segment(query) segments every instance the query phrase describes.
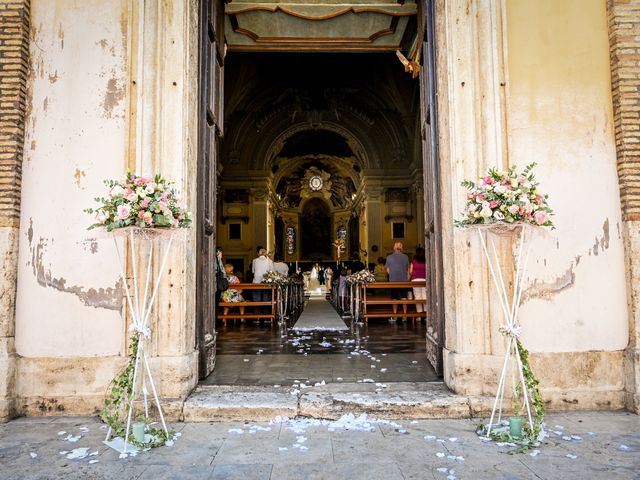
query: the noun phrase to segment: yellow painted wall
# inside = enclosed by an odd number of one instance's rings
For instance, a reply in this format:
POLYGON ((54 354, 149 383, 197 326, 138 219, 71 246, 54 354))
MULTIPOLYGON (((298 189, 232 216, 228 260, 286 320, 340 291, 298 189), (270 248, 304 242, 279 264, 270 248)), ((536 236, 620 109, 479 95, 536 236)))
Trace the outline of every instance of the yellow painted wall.
POLYGON ((507 125, 509 136, 509 163, 522 166, 533 161, 538 162, 537 175, 556 212, 555 221, 557 228, 549 237, 537 239, 533 246, 529 284, 522 312, 522 321, 527 345, 535 351, 556 351, 613 350, 626 348, 628 336, 623 249, 620 231, 620 211, 613 126, 606 8, 604 0, 508 0, 506 13, 507 125))

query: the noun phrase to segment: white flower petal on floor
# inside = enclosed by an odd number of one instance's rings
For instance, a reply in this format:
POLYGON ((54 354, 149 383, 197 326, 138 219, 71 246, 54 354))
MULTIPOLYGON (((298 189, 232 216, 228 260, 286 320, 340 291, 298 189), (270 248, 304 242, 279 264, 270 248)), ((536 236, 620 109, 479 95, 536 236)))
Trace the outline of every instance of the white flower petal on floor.
POLYGON ((59 436, 63 435, 67 433, 66 431, 60 431, 56 434, 59 436))
POLYGON ((448 468, 444 467, 440 467, 436 469, 439 472, 444 473, 448 473, 448 468))
POLYGON ((630 450, 630 447, 626 445, 622 444, 621 444, 619 448, 621 450, 630 450))
POLYGON ((88 462, 90 464, 94 464, 99 462, 99 460, 95 459, 93 459, 88 462))
POLYGON ((38 457, 38 454, 34 452, 30 452, 30 456, 33 460, 34 459, 38 457))
POLYGON ((82 448, 77 448, 68 453, 66 456, 67 459, 82 459, 87 457, 88 455, 89 448, 87 447, 80 447, 82 448))
POLYGON ((228 430, 228 433, 243 434, 244 432, 244 430, 237 428, 232 428, 228 430))
POLYGON ((577 459, 577 456, 573 454, 566 454, 566 457, 572 459, 577 459))
POLYGON ((439 458, 444 458, 445 456, 445 454, 441 452, 437 452, 436 455, 439 458))
POLYGON ((535 457, 539 455, 541 452, 540 450, 536 449, 531 452, 528 454, 532 457, 535 457))
POLYGON ((85 426, 81 427, 80 426, 79 431, 82 433, 87 433, 91 430, 87 427, 83 427, 85 426))
POLYGON ((435 440, 436 438, 435 436, 431 435, 425 435, 423 438, 426 440, 435 440))
POLYGON ((450 440, 448 441, 453 442, 455 442, 459 439, 456 437, 452 437, 448 439, 450 440))

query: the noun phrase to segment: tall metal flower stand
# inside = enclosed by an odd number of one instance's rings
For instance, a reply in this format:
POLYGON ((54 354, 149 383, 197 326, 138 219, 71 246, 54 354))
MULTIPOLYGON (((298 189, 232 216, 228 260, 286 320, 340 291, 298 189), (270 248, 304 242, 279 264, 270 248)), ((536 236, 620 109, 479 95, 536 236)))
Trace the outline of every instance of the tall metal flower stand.
MULTIPOLYGON (((172 243, 176 233, 176 229, 142 229, 133 227, 113 231, 113 238, 116 249, 130 317, 132 321, 129 329, 138 342, 134 365, 132 390, 127 399, 127 417, 123 453, 127 453, 135 402, 139 399, 142 393, 145 419, 149 418, 149 385, 158 412, 164 433, 169 435, 153 376, 149 365, 148 354, 150 335, 149 320, 157 295, 161 279, 164 273, 172 243), (125 271, 126 265, 117 238, 128 239, 133 277, 132 289, 129 288, 125 271), (140 288, 139 264, 147 263, 144 275, 144 289, 141 295, 140 288), (160 270, 154 271, 153 262, 154 254, 161 258, 160 270)), ((104 442, 109 440, 113 432, 110 425, 104 442)))
POLYGON ((543 229, 523 223, 512 224, 514 225, 502 224, 475 227, 477 231, 493 282, 499 297, 506 324, 500 327, 500 332, 507 337, 507 346, 497 391, 487 429, 486 435, 490 436, 492 430, 501 425, 505 391, 508 380, 508 372, 511 372, 514 397, 524 405, 530 430, 534 432, 534 422, 531 410, 530 394, 523 372, 523 366, 520 355, 518 338, 521 331, 518 321, 518 314, 523 292, 533 233, 543 229), (516 236, 516 254, 514 260, 514 284, 512 296, 510 300, 494 239, 490 233, 499 235, 516 236))

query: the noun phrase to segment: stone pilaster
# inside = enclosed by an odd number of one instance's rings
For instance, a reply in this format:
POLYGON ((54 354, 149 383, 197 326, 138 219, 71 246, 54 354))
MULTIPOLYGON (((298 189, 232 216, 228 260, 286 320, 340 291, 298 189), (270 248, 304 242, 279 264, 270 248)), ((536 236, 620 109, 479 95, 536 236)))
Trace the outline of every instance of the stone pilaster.
POLYGON ((21 175, 22 169, 27 89, 27 80, 29 49, 29 30, 30 0, 6 0, 0 4, 0 256, 3 274, 0 283, 0 421, 6 421, 15 414, 14 403, 16 379, 16 357, 14 344, 15 332, 15 304, 17 277, 18 245, 18 232, 20 213, 21 175))
POLYGON ((626 407, 640 413, 640 233, 640 161, 640 0, 609 0, 607 4, 608 10, 612 95, 617 159, 627 271, 630 335, 629 345, 626 352, 625 373, 626 407))

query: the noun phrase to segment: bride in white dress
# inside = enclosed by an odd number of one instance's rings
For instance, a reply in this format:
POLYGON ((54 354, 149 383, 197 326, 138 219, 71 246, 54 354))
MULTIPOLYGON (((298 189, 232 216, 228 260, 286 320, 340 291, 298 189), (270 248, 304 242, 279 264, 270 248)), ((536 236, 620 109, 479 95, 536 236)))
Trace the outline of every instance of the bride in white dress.
POLYGON ((308 291, 312 292, 313 291, 319 290, 321 286, 318 278, 319 274, 319 266, 320 265, 316 264, 312 267, 309 277, 308 287, 308 291))

